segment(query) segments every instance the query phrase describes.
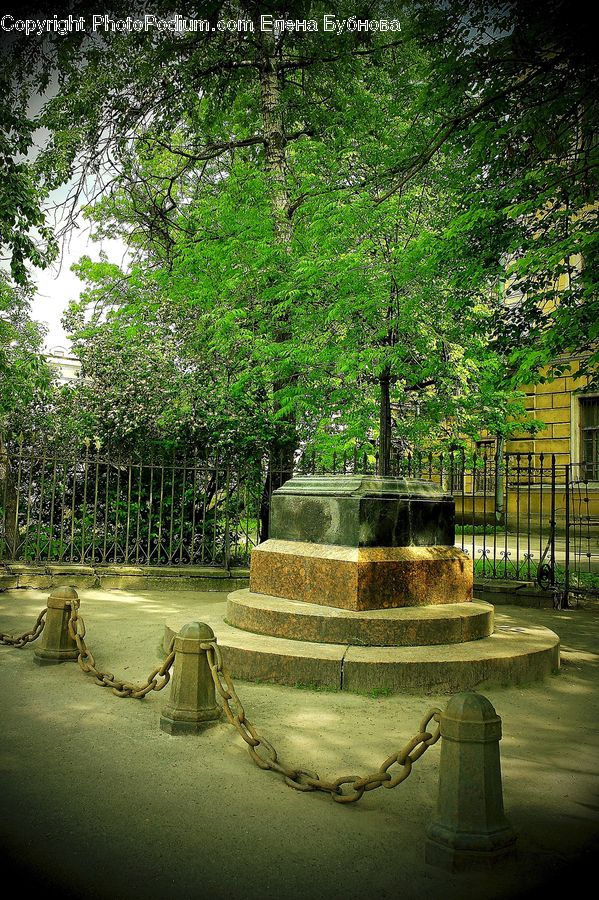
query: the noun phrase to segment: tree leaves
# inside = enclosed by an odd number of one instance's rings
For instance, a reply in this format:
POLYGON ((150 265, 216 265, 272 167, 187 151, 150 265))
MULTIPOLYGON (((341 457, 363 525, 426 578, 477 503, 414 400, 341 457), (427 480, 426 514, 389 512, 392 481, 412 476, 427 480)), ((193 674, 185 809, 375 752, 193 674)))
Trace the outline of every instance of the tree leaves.
MULTIPOLYGON (((518 387, 536 378, 560 353, 585 353, 584 373, 593 372, 597 331, 596 74, 589 39, 577 20, 571 28, 561 0, 538 12, 514 0, 496 8, 480 0, 425 3, 406 3, 400 44, 382 32, 328 37, 321 32, 172 34, 105 34, 100 41, 54 42, 60 87, 41 116, 52 137, 36 168, 48 187, 72 177, 79 186, 95 183, 100 191, 86 212, 96 237, 119 235, 128 245, 131 257, 123 268, 83 258, 76 269, 88 286, 66 315, 89 381, 61 399, 83 409, 78 425, 76 415, 64 417, 81 433, 92 428, 125 443, 200 446, 208 440, 260 454, 266 443, 295 429, 295 445, 310 441, 326 450, 379 435, 379 409, 387 381, 395 441, 403 446, 458 442, 485 429, 506 435, 524 413, 518 387)), ((12 249, 17 268, 36 255, 30 239, 41 195, 28 168, 16 169, 11 204, 0 207, 0 223, 17 223, 12 249)), ((261 11, 252 1, 221 3, 217 15, 257 19, 261 11)), ((8 156, 29 145, 30 127, 22 114, 9 136, 8 156)), ((388 4, 373 4, 368 17, 387 17, 388 4)), ((310 16, 336 11, 307 3, 310 16)))

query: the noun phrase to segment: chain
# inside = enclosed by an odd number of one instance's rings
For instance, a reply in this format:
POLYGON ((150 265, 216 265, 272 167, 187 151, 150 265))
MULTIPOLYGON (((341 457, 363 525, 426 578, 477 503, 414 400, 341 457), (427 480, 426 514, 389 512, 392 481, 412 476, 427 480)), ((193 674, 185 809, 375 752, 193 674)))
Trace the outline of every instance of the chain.
POLYGON ((47 606, 39 614, 35 624, 32 629, 17 637, 13 637, 3 632, 0 632, 0 644, 15 646, 22 649, 26 644, 36 640, 44 629, 47 606))
POLYGON ((160 691, 170 682, 170 670, 175 659, 174 638, 172 639, 167 656, 163 664, 155 669, 148 677, 145 683, 137 685, 133 683, 120 680, 110 673, 98 670, 92 653, 85 643, 86 630, 84 621, 79 612, 80 600, 71 600, 71 613, 68 624, 69 634, 76 643, 79 652, 78 663, 83 672, 92 673, 97 684, 103 687, 111 687, 114 694, 121 697, 142 698, 151 691, 160 691))
MULTIPOLYGON (((359 800, 365 792, 379 787, 392 788, 403 782, 410 775, 413 765, 440 737, 440 708, 431 708, 420 722, 418 733, 400 750, 388 757, 375 772, 366 776, 350 775, 342 776, 333 781, 323 780, 316 772, 291 768, 279 762, 277 751, 265 738, 260 736, 255 727, 246 717, 244 708, 237 694, 230 674, 224 666, 220 647, 214 642, 201 642, 200 649, 205 651, 216 691, 223 701, 223 708, 227 719, 236 729, 246 743, 252 760, 261 768, 279 773, 290 787, 303 792, 320 791, 329 793, 337 803, 350 803, 359 800), (394 777, 388 772, 395 763, 402 769, 394 777), (437 726, 431 733, 426 729, 432 720, 437 726), (259 746, 263 748, 262 756, 258 751, 259 746)), ((110 673, 100 671, 96 666, 94 656, 85 641, 86 627, 79 610, 79 600, 72 600, 68 629, 79 650, 78 663, 83 672, 92 673, 98 686, 111 687, 113 694, 122 697, 142 698, 151 691, 161 691, 168 683, 175 656, 173 636, 165 662, 150 674, 143 685, 120 680, 110 673)), ((33 629, 16 638, 0 631, 0 643, 20 647, 35 640, 43 630, 47 607, 39 615, 33 629)))
POLYGON ((224 668, 221 651, 216 642, 200 643, 200 648, 205 651, 216 691, 223 701, 223 708, 227 719, 236 729, 247 744, 250 756, 260 768, 274 771, 282 775, 286 784, 299 791, 309 792, 317 790, 329 793, 336 802, 349 803, 358 801, 365 793, 381 786, 390 789, 400 784, 410 775, 413 765, 440 737, 440 708, 431 708, 420 722, 418 733, 400 750, 388 757, 374 773, 363 777, 355 775, 342 776, 333 781, 323 780, 316 772, 290 768, 279 762, 277 752, 269 742, 259 735, 255 727, 247 718, 242 704, 235 690, 230 673, 224 668), (389 771, 396 764, 400 766, 400 771, 393 776, 389 771), (437 726, 431 733, 426 729, 433 719, 437 726), (258 752, 259 745, 263 748, 263 753, 258 752), (231 701, 235 710, 231 709, 231 701))

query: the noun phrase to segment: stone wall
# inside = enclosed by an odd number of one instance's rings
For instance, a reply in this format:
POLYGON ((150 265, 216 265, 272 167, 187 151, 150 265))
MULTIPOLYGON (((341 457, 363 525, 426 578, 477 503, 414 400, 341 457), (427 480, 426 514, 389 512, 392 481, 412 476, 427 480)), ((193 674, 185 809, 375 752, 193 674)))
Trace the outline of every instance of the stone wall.
POLYGON ((249 569, 241 568, 224 569, 216 567, 140 567, 120 565, 89 566, 70 564, 55 564, 39 565, 20 563, 9 563, 0 567, 0 590, 19 588, 34 588, 43 590, 67 584, 79 589, 94 588, 109 590, 116 589, 137 591, 142 590, 163 590, 231 591, 246 587, 249 581, 249 569))

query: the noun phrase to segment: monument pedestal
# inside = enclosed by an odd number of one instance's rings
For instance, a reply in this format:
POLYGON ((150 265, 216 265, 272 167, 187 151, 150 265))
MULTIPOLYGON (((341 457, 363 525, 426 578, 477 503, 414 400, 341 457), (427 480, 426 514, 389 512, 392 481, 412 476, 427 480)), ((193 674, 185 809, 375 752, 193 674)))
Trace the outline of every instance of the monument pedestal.
MULTIPOLYGON (((212 623, 232 675, 243 678, 361 691, 381 690, 454 692, 490 682, 504 684, 535 681, 559 669, 559 638, 546 628, 510 629, 509 625, 494 629, 493 606, 472 599, 473 560, 455 546, 454 499, 432 483, 400 478, 342 474, 338 476, 302 476, 292 479, 272 494, 270 539, 252 551, 249 590, 232 592, 228 598, 226 620, 212 623)), ((168 624, 164 638, 168 644, 178 625, 168 624)))
POLYGON ((255 548, 252 553, 250 575, 250 589, 252 593, 283 597, 288 599, 351 610, 368 610, 468 602, 472 599, 472 560, 456 547, 346 547, 305 542, 271 539, 255 548))
POLYGON ((271 538, 252 551, 250 574, 250 592, 351 610, 367 610, 467 602, 472 599, 472 560, 455 546, 455 515, 453 498, 431 483, 413 479, 353 475, 344 476, 301 476, 290 480, 273 494, 271 508, 271 538))

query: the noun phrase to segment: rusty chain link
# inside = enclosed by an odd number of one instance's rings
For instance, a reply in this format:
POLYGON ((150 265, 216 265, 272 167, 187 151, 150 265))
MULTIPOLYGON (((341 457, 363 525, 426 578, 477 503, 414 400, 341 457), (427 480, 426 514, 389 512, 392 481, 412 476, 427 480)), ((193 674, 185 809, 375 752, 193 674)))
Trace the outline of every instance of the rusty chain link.
MULTIPOLYGON (((377 771, 366 776, 350 775, 342 776, 333 781, 322 780, 317 773, 307 770, 290 768, 279 762, 277 751, 265 738, 260 736, 255 727, 246 717, 244 708, 237 694, 230 674, 224 666, 221 651, 215 640, 200 643, 200 649, 206 652, 212 678, 227 719, 236 729, 246 743, 252 760, 262 769, 275 771, 283 776, 285 783, 296 790, 304 792, 320 791, 329 793, 336 802, 349 803, 358 801, 365 792, 379 787, 392 788, 403 782, 411 774, 413 763, 440 739, 440 709, 434 707, 428 711, 420 723, 418 732, 403 748, 387 758, 377 771), (393 777, 388 771, 396 763, 402 770, 393 777), (430 733, 427 728, 432 719, 437 727, 430 733), (263 747, 264 755, 258 753, 258 746, 263 747), (230 700, 234 704, 235 712, 231 709, 230 700), (348 790, 344 793, 343 786, 348 784, 348 790)), ((71 611, 68 623, 68 630, 78 649, 78 664, 84 673, 92 673, 97 684, 102 687, 110 687, 116 696, 142 698, 152 690, 161 691, 168 683, 175 656, 173 636, 165 661, 150 674, 143 685, 119 680, 112 674, 98 670, 93 654, 85 643, 86 626, 79 612, 80 602, 76 599, 70 601, 71 611)), ((21 647, 36 639, 43 630, 47 607, 40 612, 33 629, 15 638, 0 631, 0 643, 21 647)))
POLYGON ((40 612, 33 628, 21 635, 16 637, 11 636, 4 632, 0 632, 0 644, 8 645, 22 648, 27 644, 36 640, 43 631, 45 623, 45 618, 47 611, 47 606, 40 612))
POLYGON ((255 727, 247 718, 242 704, 235 690, 231 676, 224 666, 220 649, 215 641, 200 643, 200 649, 205 651, 216 691, 223 701, 223 708, 227 719, 237 730, 247 745, 251 758, 262 769, 275 771, 283 776, 285 783, 296 790, 308 792, 317 790, 329 793, 336 802, 349 803, 358 801, 365 792, 379 787, 392 788, 404 781, 411 774, 413 763, 440 739, 440 709, 435 707, 429 710, 420 723, 418 733, 400 750, 388 757, 375 772, 363 777, 356 775, 342 776, 333 781, 324 780, 315 772, 287 767, 279 762, 277 752, 267 740, 259 735, 255 727), (388 771, 396 763, 402 769, 393 777, 388 771), (426 731, 432 719, 437 726, 432 732, 426 731), (258 746, 263 748, 264 754, 258 754, 258 746), (235 712, 231 709, 230 700, 234 704, 235 712), (344 793, 344 785, 349 786, 344 793))
POLYGON ((92 653, 85 643, 86 626, 83 619, 79 613, 80 601, 76 599, 70 601, 71 612, 68 624, 69 634, 76 644, 79 652, 78 663, 83 672, 93 674, 96 683, 102 687, 111 687, 114 694, 121 697, 142 698, 151 691, 160 691, 170 682, 170 670, 175 659, 174 638, 172 639, 167 656, 163 664, 155 669, 148 677, 145 683, 137 685, 133 683, 120 680, 110 673, 98 670, 92 653), (161 683, 156 679, 162 679, 161 683))

